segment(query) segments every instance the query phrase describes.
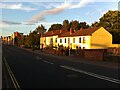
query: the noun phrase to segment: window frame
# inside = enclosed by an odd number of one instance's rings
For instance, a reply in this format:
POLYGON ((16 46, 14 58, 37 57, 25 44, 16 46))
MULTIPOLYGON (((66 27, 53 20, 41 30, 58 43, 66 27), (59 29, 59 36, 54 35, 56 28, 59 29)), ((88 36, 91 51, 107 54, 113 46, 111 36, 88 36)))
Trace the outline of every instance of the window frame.
POLYGON ((79 37, 79 43, 81 43, 81 37, 79 37))
POLYGON ((73 38, 73 43, 75 43, 75 38, 73 38))
POLYGON ((66 37, 64 40, 65 40, 65 43, 67 43, 66 37))
POLYGON ((86 43, 86 37, 83 37, 83 43, 86 43))
POLYGON ((60 39, 60 43, 62 43, 62 39, 60 39))

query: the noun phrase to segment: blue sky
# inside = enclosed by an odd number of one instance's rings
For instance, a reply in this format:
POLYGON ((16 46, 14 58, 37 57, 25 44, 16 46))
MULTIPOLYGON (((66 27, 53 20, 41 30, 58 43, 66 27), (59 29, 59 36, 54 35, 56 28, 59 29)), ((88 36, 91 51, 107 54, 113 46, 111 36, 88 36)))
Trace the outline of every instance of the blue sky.
POLYGON ((62 25, 63 20, 67 19, 70 21, 74 20, 78 20, 80 22, 86 21, 89 25, 90 24, 96 21, 99 21, 99 18, 103 16, 108 10, 118 10, 118 1, 120 0, 90 0, 51 0, 40 0, 42 1, 34 0, 21 0, 16 2, 15 0, 5 0, 0 3, 0 12, 1 10, 0 19, 0 33, 2 36, 6 36, 10 35, 14 32, 16 31, 21 32, 25 34, 29 34, 29 32, 34 30, 38 25, 42 24, 48 29, 52 23, 61 23, 62 25))

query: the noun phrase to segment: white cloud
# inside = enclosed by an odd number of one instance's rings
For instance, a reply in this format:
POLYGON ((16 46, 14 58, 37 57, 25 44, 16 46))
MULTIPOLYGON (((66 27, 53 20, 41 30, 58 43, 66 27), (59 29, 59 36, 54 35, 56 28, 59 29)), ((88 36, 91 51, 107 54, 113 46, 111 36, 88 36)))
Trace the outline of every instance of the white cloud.
MULTIPOLYGON (((0 1, 5 2, 63 2, 63 0, 0 0, 0 1)), ((96 0, 96 2, 118 2, 120 0, 96 0)), ((72 1, 77 2, 79 0, 74 0, 72 1)), ((92 0, 88 0, 90 1, 92 0)))
POLYGON ((21 25, 21 23, 9 21, 0 21, 0 29, 6 28, 16 25, 21 25))
POLYGON ((36 5, 40 7, 43 7, 47 9, 55 8, 62 2, 31 2, 31 4, 36 5))
POLYGON ((85 6, 90 3, 93 3, 95 1, 93 0, 81 0, 78 4, 74 5, 73 5, 69 8, 80 8, 85 6))
MULTIPOLYGON (((104 0, 100 0, 102 1, 98 0, 99 1, 92 0, 78 0, 80 1, 76 0, 77 1, 73 0, 75 1, 71 0, 65 0, 64 3, 61 4, 57 6, 56 7, 55 5, 53 9, 45 10, 33 16, 28 22, 30 24, 36 23, 41 20, 41 21, 44 20, 45 20, 45 16, 48 15, 54 15, 59 13, 65 10, 66 9, 80 8, 84 7, 89 4, 92 3, 96 2, 100 2, 103 1, 104 3, 104 0)), ((108 2, 112 1, 114 2, 117 0, 106 0, 106 2, 110 1, 108 2)), ((47 6, 51 8, 51 6, 54 6, 52 5, 50 6, 47 6)), ((102 14, 105 13, 100 10, 102 13, 102 14)), ((90 13, 85 13, 88 14, 90 13)))
POLYGON ((61 6, 57 6, 57 7, 49 10, 45 10, 39 13, 32 17, 32 19, 27 22, 30 24, 35 23, 39 21, 40 20, 44 20, 44 16, 46 15, 50 15, 57 14, 63 11, 70 6, 68 5, 70 4, 62 4, 61 6))
MULTIPOLYGON (((73 5, 72 2, 67 1, 69 0, 65 0, 64 3, 63 3, 60 5, 54 8, 49 10, 45 10, 39 13, 32 17, 32 19, 28 21, 29 24, 36 23, 40 20, 44 20, 45 19, 44 16, 49 15, 53 15, 61 12, 65 10, 66 9, 76 8, 80 8, 88 4, 89 3, 88 0, 80 0, 78 4, 77 5, 73 5)), ((93 1, 94 0, 92 0, 92 1, 93 1)))
POLYGON ((10 25, 6 23, 2 22, 0 22, 0 29, 6 28, 11 26, 10 25))
POLYGON ((10 4, 0 3, 0 8, 3 9, 9 9, 20 10, 29 11, 38 10, 36 8, 32 8, 30 7, 24 6, 20 3, 21 4, 10 4))

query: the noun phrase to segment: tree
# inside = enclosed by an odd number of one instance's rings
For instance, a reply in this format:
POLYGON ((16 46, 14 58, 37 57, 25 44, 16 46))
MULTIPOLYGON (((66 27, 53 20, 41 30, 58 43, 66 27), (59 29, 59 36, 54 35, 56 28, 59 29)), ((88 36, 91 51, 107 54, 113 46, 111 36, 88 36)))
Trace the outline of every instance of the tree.
POLYGON ((85 29, 91 27, 85 22, 80 22, 79 25, 79 30, 81 28, 85 29))
POLYGON ((20 45, 25 45, 26 40, 25 36, 23 36, 20 41, 20 45))
POLYGON ((70 28, 74 30, 79 30, 79 23, 76 19, 75 21, 71 21, 70 24, 70 28))
POLYGON ((119 32, 118 27, 119 25, 120 27, 119 19, 120 21, 120 11, 112 11, 110 10, 99 19, 100 21, 99 20, 99 25, 101 25, 102 26, 110 32, 114 30, 115 32, 119 32))
POLYGON ((61 29, 65 30, 68 30, 69 28, 69 21, 68 20, 64 20, 63 23, 63 28, 61 29))
POLYGON ((99 25, 99 24, 96 20, 94 23, 93 22, 91 26, 94 27, 98 27, 99 25))
POLYGON ((47 30, 45 28, 42 24, 40 25, 36 28, 34 32, 38 33, 41 34, 39 33, 43 33, 47 30))
POLYGON ((63 27, 62 24, 52 24, 50 28, 49 27, 48 31, 57 30, 63 29, 61 28, 63 27))
POLYGON ((120 27, 120 11, 112 11, 110 10, 102 16, 99 20, 99 22, 95 22, 95 23, 91 25, 93 26, 102 26, 103 27, 111 33, 113 37, 113 43, 120 43, 120 33, 119 35, 120 31, 119 29, 120 27))

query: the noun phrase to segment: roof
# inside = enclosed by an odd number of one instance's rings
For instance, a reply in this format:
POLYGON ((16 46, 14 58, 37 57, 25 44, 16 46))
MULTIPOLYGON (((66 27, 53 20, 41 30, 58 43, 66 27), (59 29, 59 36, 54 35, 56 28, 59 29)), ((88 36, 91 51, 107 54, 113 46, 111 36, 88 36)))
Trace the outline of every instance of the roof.
POLYGON ((66 33, 61 34, 57 37, 69 37, 70 36, 70 32, 66 32, 66 33))
POLYGON ((58 35, 68 32, 68 30, 52 30, 54 31, 49 31, 44 34, 43 37, 46 37, 58 35))
POLYGON ((60 34, 59 37, 64 37, 77 36, 85 36, 90 35, 99 29, 101 27, 95 27, 93 28, 81 29, 75 32, 70 35, 70 32, 64 33, 65 34, 60 34))

